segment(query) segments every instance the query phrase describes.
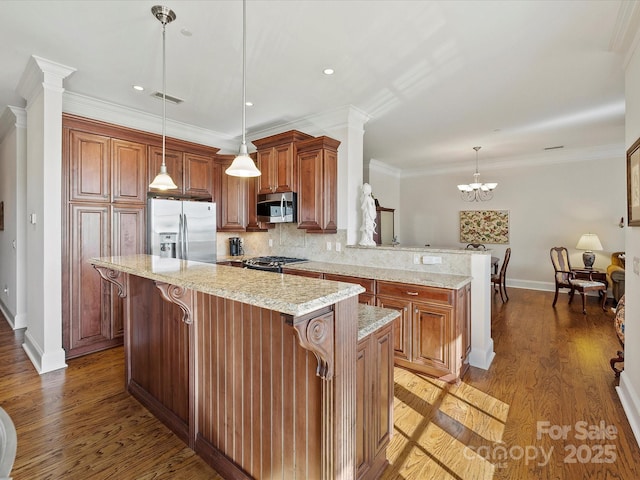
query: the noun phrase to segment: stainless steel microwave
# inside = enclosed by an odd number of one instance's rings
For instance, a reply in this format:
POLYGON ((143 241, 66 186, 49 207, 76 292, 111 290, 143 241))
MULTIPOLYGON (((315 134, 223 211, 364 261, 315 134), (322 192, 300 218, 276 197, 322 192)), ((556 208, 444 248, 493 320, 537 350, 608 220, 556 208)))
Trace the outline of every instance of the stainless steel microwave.
POLYGON ((258 221, 270 223, 288 223, 297 221, 297 195, 293 192, 282 192, 284 193, 262 194, 258 195, 257 200, 257 213, 258 221))

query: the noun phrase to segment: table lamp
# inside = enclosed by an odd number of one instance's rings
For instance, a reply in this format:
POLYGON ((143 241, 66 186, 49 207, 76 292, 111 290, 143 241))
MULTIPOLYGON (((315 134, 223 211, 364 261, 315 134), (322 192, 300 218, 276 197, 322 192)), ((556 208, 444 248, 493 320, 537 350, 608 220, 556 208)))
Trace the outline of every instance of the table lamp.
POLYGON ((584 265, 586 269, 592 269, 595 259, 595 255, 593 252, 594 250, 599 251, 603 250, 602 245, 597 235, 592 233, 587 233, 582 235, 579 241, 576 246, 576 249, 585 250, 583 254, 583 259, 584 265))

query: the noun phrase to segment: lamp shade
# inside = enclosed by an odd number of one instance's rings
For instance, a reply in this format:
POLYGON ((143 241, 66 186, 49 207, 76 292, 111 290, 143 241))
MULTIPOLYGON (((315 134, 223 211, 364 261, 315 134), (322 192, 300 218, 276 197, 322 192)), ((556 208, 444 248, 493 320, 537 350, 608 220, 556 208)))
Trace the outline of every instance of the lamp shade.
POLYGON ((261 173, 256 166, 252 159, 248 154, 246 143, 241 143, 240 150, 238 156, 235 157, 232 163, 224 172, 228 175, 242 177, 256 177, 261 175, 261 173))
POLYGON ((160 171, 153 181, 148 187, 160 190, 165 190, 176 189, 178 188, 171 178, 167 171, 167 167, 163 164, 160 168, 160 171))
POLYGON ((582 235, 579 241, 576 246, 576 249, 582 250, 593 251, 600 251, 604 249, 597 235, 592 233, 588 233, 582 235))

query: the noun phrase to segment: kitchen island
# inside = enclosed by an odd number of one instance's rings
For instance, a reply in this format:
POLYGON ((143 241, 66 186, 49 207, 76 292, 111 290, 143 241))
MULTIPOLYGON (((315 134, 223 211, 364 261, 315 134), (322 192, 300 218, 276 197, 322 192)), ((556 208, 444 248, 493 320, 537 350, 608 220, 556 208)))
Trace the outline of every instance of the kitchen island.
POLYGON ((124 299, 126 385, 129 392, 226 478, 316 478, 331 479, 374 478, 386 462, 386 443, 391 432, 392 370, 392 332, 389 324, 386 336, 377 335, 397 314, 382 310, 362 312, 356 296, 364 290, 358 285, 142 255, 95 259, 91 261, 104 279, 114 284, 124 299), (358 352, 363 351, 367 340, 372 347, 367 362, 357 365, 358 352), (370 367, 386 365, 380 382, 370 382, 371 375, 380 375, 370 367), (384 391, 374 402, 367 401, 373 385, 384 391), (382 361, 375 358, 382 351, 382 361))

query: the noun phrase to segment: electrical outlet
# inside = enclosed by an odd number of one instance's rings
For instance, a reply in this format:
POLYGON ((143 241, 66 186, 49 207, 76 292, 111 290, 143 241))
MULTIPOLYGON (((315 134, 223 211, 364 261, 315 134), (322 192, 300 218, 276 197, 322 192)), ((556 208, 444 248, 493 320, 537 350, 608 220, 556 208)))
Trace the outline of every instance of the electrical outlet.
POLYGON ((331 251, 332 249, 332 242, 326 242, 326 247, 327 251, 331 251))
POLYGON ((335 242, 335 250, 336 252, 340 252, 341 250, 341 243, 339 242, 335 242))
POLYGON ((421 258, 420 254, 414 254, 413 259, 413 263, 416 264, 420 264, 421 262, 421 258))
POLYGON ((640 275, 640 258, 636 257, 634 257, 633 260, 633 270, 634 274, 639 275, 640 275))
POLYGON ((273 247, 273 239, 269 238, 271 239, 268 239, 268 245, 269 247, 273 247))

